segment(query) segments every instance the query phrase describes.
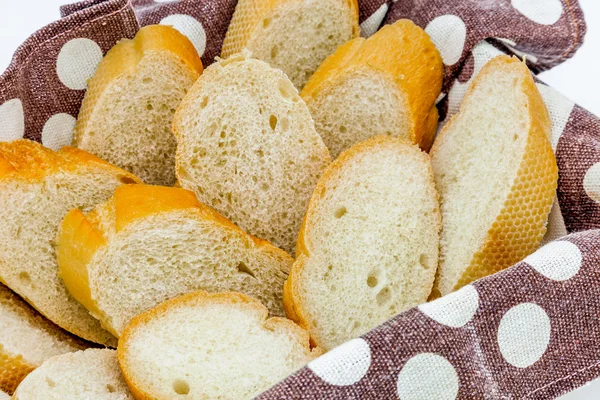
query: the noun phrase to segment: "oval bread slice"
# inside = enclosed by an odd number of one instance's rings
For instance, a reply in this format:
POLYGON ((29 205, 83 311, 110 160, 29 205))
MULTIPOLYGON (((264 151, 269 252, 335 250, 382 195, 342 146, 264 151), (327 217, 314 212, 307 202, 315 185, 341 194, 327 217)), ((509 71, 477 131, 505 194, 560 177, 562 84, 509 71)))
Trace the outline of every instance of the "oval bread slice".
POLYGON ((315 121, 315 126, 334 158, 354 144, 380 134, 406 138, 428 152, 437 128, 438 114, 435 102, 441 91, 443 72, 442 58, 428 35, 411 21, 399 20, 393 24, 385 26, 368 39, 357 38, 340 47, 336 52, 325 60, 306 85, 301 93, 315 121))
POLYGON ((133 319, 126 329, 119 342, 118 359, 126 381, 137 399, 173 399, 177 398, 204 399, 250 399, 297 370, 320 354, 320 349, 310 350, 308 333, 289 320, 282 318, 268 318, 268 310, 257 300, 241 293, 227 293, 209 294, 205 292, 195 292, 168 301, 133 319))
POLYGON ((64 218, 58 238, 57 252, 61 275, 69 291, 102 322, 103 326, 118 337, 132 318, 172 297, 200 289, 212 292, 234 290, 247 293, 262 300, 274 315, 283 315, 282 300, 282 287, 293 260, 288 254, 269 243, 246 234, 224 217, 197 201, 193 193, 183 189, 142 185, 133 185, 117 189, 111 199, 86 216, 80 210, 73 210, 64 218))
POLYGON ((88 349, 51 358, 25 378, 16 391, 13 400, 80 400, 84 399, 103 400, 134 400, 121 374, 118 364, 116 351, 109 349, 88 349))
POLYGON ((287 77, 280 71, 261 61, 249 58, 249 53, 243 53, 211 65, 192 88, 177 111, 173 128, 178 141, 177 154, 177 175, 181 186, 196 193, 199 201, 216 209, 249 233, 265 239, 289 252, 293 252, 301 221, 313 190, 324 169, 331 161, 327 148, 316 131, 308 109, 287 77))
POLYGON ((89 344, 76 337, 69 334, 42 316, 4 285, 0 284, 0 390, 5 392, 12 393, 24 377, 48 359, 54 356, 87 348, 89 344))
POLYGON ((202 72, 202 64, 191 42, 172 27, 159 25, 143 27, 132 40, 122 40, 107 53, 89 83, 74 131, 73 144, 137 175, 147 183, 172 186, 175 182, 175 157, 176 141, 171 131, 171 124, 175 110, 191 86, 202 72))
POLYGON ((548 112, 528 68, 516 58, 500 56, 487 63, 473 82, 464 99, 459 112, 444 128, 436 140, 431 153, 436 185, 440 193, 443 225, 441 240, 441 255, 434 297, 447 294, 477 279, 494 273, 512 265, 536 250, 544 235, 557 184, 558 175, 556 162, 548 139, 551 127, 548 112))
POLYGON ((356 0, 239 0, 224 41, 221 56, 226 58, 245 49, 250 50, 256 58, 284 71, 297 88, 302 88, 306 82, 325 58, 334 52, 338 46, 359 35, 360 31, 358 23, 358 5, 356 0))
POLYGON ((68 292, 58 274, 58 265, 55 252, 55 237, 62 219, 70 209, 77 208, 88 211, 111 196, 115 188, 123 184, 140 182, 138 178, 129 173, 78 149, 64 147, 57 153, 39 144, 25 139, 8 143, 0 143, 0 231, 0 280, 22 297, 43 315, 64 329, 87 340, 106 345, 116 345, 115 338, 102 328, 98 322, 68 292))
POLYGON ((437 266, 440 222, 439 206, 428 155, 409 142, 385 136, 377 136, 350 148, 330 165, 319 182, 311 199, 298 241, 297 257, 284 288, 284 304, 287 315, 309 331, 315 344, 327 350, 365 333, 401 311, 426 301, 432 287, 437 266))

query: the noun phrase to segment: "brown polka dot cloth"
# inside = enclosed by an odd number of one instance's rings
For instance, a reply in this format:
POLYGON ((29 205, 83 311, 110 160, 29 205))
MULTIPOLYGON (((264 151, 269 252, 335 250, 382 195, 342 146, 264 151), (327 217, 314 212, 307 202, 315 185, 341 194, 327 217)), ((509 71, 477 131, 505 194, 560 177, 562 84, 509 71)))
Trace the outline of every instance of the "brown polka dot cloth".
MULTIPOLYGON (((514 267, 479 281, 445 297, 400 314, 378 328, 327 353, 257 398, 262 399, 502 399, 544 399, 556 397, 600 376, 600 231, 590 230, 600 228, 600 120, 538 80, 538 84, 553 121, 551 140, 559 165, 559 183, 544 247, 514 267)), ((140 26, 159 23, 174 26, 191 40, 206 66, 218 55, 237 0, 88 0, 61 7, 62 18, 32 35, 17 51, 9 68, 0 77, 0 142, 26 137, 55 149, 69 143, 88 79, 92 76, 103 55, 120 39, 134 37, 140 26)), ((507 52, 525 57, 533 72, 545 71, 572 56, 582 42, 586 29, 581 10, 576 0, 359 0, 362 36, 370 36, 384 24, 408 17, 427 31, 439 49, 445 65, 444 92, 438 101, 442 125, 456 112, 472 78, 494 56, 507 52)))

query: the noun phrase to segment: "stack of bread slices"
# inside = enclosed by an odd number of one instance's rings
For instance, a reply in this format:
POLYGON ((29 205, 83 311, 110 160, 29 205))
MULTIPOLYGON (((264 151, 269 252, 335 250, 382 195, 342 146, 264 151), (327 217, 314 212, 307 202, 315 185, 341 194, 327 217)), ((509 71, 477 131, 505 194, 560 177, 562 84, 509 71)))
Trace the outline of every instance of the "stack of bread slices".
POLYGON ((556 188, 558 169, 548 140, 550 125, 548 113, 526 64, 504 55, 490 61, 471 84, 459 112, 437 135, 438 115, 435 103, 441 92, 443 61, 427 33, 406 19, 387 26, 369 38, 359 38, 357 0, 240 0, 224 43, 222 57, 204 70, 193 44, 183 35, 169 26, 145 26, 132 40, 123 40, 107 53, 89 84, 74 132, 73 146, 54 152, 26 139, 0 145, 0 390, 20 400, 74 399, 250 399, 325 352, 376 327, 397 314, 509 266, 536 250, 542 239, 556 188))

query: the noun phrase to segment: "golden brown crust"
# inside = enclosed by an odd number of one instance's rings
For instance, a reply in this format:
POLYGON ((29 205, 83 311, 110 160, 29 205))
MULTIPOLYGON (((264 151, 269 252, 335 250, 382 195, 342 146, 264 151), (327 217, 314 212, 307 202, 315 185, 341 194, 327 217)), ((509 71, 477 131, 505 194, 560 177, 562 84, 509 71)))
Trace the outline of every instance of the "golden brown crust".
POLYGON ((14 392, 20 383, 30 372, 34 370, 38 366, 26 362, 21 355, 13 355, 8 352, 0 345, 0 389, 10 395, 14 392))
POLYGON ((368 39, 357 38, 340 47, 336 52, 324 61, 302 90, 301 97, 308 103, 317 99, 321 91, 338 84, 347 76, 357 70, 367 68, 380 75, 407 97, 406 110, 401 110, 411 116, 411 131, 409 136, 412 142, 419 145, 424 150, 428 152, 437 128, 438 113, 434 103, 441 92, 443 73, 443 64, 440 54, 429 37, 424 31, 409 20, 399 20, 393 24, 385 26, 368 39))
MULTIPOLYGON (((558 169, 554 155, 548 139, 551 129, 549 113, 527 66, 515 57, 498 56, 486 64, 465 95, 466 100, 492 69, 510 67, 519 69, 523 77, 521 82, 527 101, 531 124, 523 156, 513 185, 501 211, 492 225, 480 250, 474 254, 472 260, 451 291, 456 290, 473 281, 504 269, 518 262, 537 249, 546 231, 546 223, 555 195, 558 177, 558 169)), ((439 288, 439 275, 436 280, 431 299, 447 294, 439 288)), ((460 111, 442 130, 440 137, 448 131, 459 114, 464 111, 462 107, 460 111)), ((436 150, 436 143, 432 150, 432 157, 436 150)))

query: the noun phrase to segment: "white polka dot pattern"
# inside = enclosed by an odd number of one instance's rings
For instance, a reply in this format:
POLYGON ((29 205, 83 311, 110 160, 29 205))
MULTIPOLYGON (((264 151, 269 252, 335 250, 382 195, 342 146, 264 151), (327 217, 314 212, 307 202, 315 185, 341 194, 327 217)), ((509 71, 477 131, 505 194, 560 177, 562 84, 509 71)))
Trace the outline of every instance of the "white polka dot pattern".
POLYGON ((550 341, 551 327, 550 319, 547 314, 541 307, 536 304, 530 303, 522 303, 512 308, 503 316, 498 330, 497 339, 500 351, 505 360, 510 364, 518 368, 527 368, 539 360, 544 354, 550 341))
POLYGON ((470 322, 478 309, 479 303, 479 297, 476 288, 470 284, 458 290, 434 301, 420 305, 418 309, 427 316, 440 324, 455 328, 461 327, 470 322))
POLYGON ((20 99, 12 99, 0 105, 0 142, 7 142, 23 138, 25 130, 24 127, 24 115, 22 103, 20 99))
POLYGON ((63 45, 58 55, 56 63, 56 71, 60 81, 67 87, 73 90, 83 90, 87 88, 87 80, 92 77, 103 57, 102 51, 98 44, 91 39, 83 38, 77 38, 69 41, 63 45))
POLYGON ((552 128, 550 141, 553 149, 555 152, 560 137, 564 131, 575 105, 576 104, 552 88, 542 83, 536 83, 537 86, 548 109, 551 118, 552 128))
POLYGON ((570 279, 578 273, 581 267, 582 261, 582 255, 578 247, 573 243, 566 241, 557 241, 548 244, 523 260, 538 272, 548 278, 557 281, 562 281, 570 279))
POLYGON ((203 56, 206 48, 206 33, 202 25, 198 20, 191 16, 183 14, 174 14, 163 18, 160 22, 161 25, 167 25, 171 26, 187 37, 194 46, 200 58, 203 56))
POLYGON ((369 344, 363 339, 358 338, 345 343, 313 361, 308 364, 308 368, 316 375, 324 381, 332 385, 343 386, 352 385, 358 382, 366 375, 371 364, 371 352, 369 344))
POLYGON ((378 30, 382 23, 385 17, 389 7, 385 2, 380 8, 375 11, 372 15, 361 23, 361 36, 367 38, 374 34, 378 30))
POLYGON ((456 371, 450 362, 443 357, 439 355, 431 353, 424 353, 413 357, 404 365, 398 377, 397 386, 397 391, 398 395, 401 400, 419 400, 424 399, 447 400, 455 400, 458 394, 459 380, 456 371))
POLYGON ((460 17, 453 15, 443 15, 432 20, 427 26, 425 30, 430 36, 433 42, 439 51, 445 65, 452 65, 458 62, 463 52, 465 44, 467 29, 465 24, 460 17))
POLYGON ((58 150, 64 146, 72 144, 73 131, 77 120, 71 115, 64 113, 59 113, 51 117, 45 124, 42 131, 42 144, 47 147, 54 150, 58 150))
POLYGON ((600 203, 600 162, 594 164, 589 168, 585 174, 583 182, 583 186, 586 193, 590 198, 596 202, 600 203))
POLYGON ((512 6, 523 15, 534 22, 543 25, 551 25, 557 22, 560 18, 563 11, 562 5, 560 0, 511 0, 512 6))

